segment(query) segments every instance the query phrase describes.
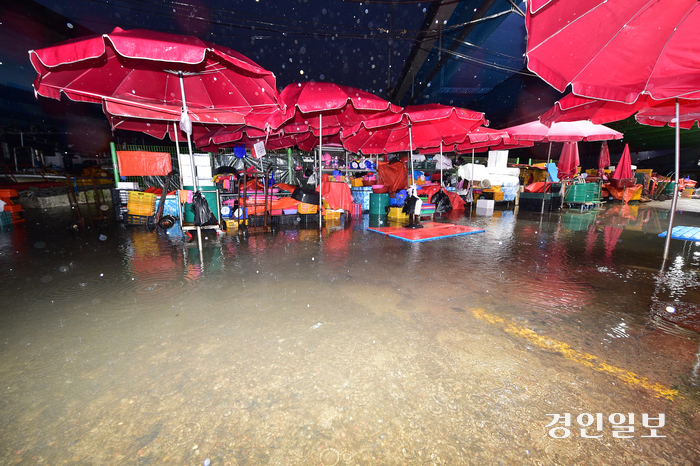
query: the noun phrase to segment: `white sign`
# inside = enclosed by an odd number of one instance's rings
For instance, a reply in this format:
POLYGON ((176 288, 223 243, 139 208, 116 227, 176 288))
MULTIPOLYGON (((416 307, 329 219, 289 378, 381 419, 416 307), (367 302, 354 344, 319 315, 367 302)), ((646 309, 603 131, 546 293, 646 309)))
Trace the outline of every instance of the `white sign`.
POLYGON ((258 142, 253 145, 253 153, 256 158, 260 158, 264 156, 266 153, 264 145, 265 144, 261 141, 258 142))

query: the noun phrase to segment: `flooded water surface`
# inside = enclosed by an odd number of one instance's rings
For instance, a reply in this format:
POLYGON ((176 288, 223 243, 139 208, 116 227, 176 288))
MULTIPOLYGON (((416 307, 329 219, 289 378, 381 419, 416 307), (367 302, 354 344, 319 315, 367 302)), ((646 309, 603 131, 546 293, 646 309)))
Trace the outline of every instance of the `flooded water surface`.
MULTIPOLYGON (((207 233, 201 258, 196 244, 136 227, 111 226, 98 231, 70 232, 56 214, 28 212, 28 223, 0 236, 0 465, 20 464, 125 465, 259 465, 652 464, 691 465, 700 463, 700 338, 696 330, 700 292, 700 246, 674 240, 666 268, 660 272, 667 210, 618 206, 595 212, 550 214, 506 211, 487 217, 457 215, 438 220, 485 228, 484 233, 413 244, 365 230, 369 217, 317 229, 314 225, 281 227, 274 234, 230 236, 207 233)), ((676 223, 700 226, 700 214, 682 213, 676 223)))

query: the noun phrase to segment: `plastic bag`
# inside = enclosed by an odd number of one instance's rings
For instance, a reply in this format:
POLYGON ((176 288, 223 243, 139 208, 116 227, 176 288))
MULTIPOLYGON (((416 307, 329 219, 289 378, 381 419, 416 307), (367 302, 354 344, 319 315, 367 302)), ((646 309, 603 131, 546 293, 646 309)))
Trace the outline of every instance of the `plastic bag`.
POLYGON ((450 212, 453 208, 449 198, 445 192, 441 189, 434 194, 431 199, 431 203, 435 204, 435 213, 439 213, 438 214, 450 212))
POLYGON ((201 192, 195 192, 193 196, 191 208, 194 213, 194 225, 197 226, 213 225, 218 223, 218 220, 209 207, 206 199, 201 192))

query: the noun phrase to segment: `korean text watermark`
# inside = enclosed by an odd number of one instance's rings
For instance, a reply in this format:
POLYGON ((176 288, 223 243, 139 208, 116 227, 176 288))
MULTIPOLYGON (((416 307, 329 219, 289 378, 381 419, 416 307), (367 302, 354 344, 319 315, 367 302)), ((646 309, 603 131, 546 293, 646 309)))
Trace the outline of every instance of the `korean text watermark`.
MULTIPOLYGON (((549 436, 556 439, 567 438, 577 431, 580 438, 602 438, 606 419, 602 413, 582 413, 575 417, 577 426, 572 428, 572 413, 563 414, 545 414, 552 417, 552 421, 545 427, 550 428, 548 432, 549 436)), ((665 413, 660 413, 653 417, 646 413, 641 413, 641 428, 636 432, 635 413, 614 413, 607 416, 607 421, 612 432, 612 438, 634 438, 636 433, 641 433, 640 438, 663 438, 667 436, 657 433, 665 424, 665 413)))

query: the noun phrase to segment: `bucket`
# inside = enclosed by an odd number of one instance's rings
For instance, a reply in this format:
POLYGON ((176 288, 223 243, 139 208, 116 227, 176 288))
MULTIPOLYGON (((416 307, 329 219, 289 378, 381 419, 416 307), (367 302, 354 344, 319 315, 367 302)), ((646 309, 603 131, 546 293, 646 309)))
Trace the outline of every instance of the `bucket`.
POLYGON ((390 198, 389 193, 370 193, 369 198, 370 199, 369 206, 370 215, 382 215, 386 214, 386 207, 389 206, 390 198))

